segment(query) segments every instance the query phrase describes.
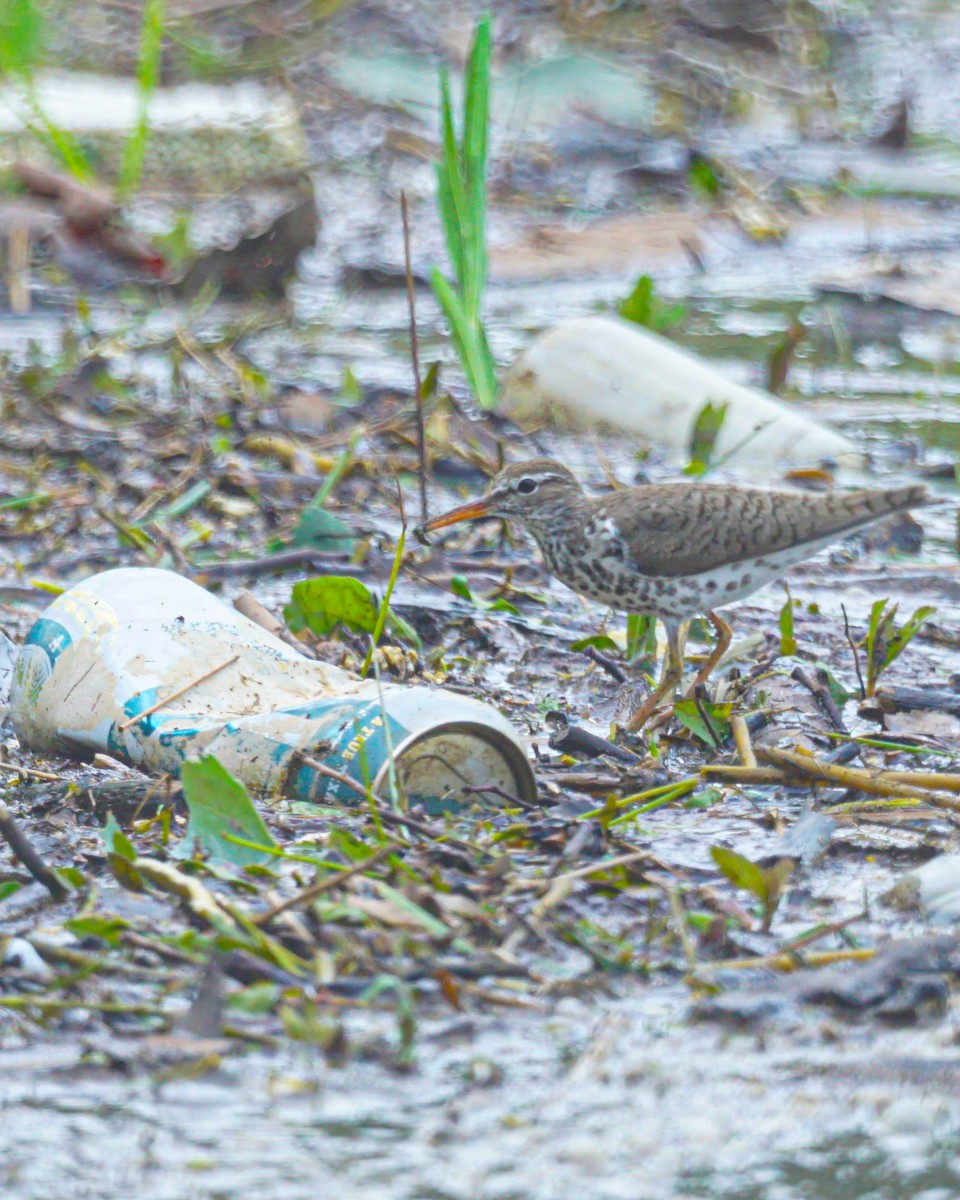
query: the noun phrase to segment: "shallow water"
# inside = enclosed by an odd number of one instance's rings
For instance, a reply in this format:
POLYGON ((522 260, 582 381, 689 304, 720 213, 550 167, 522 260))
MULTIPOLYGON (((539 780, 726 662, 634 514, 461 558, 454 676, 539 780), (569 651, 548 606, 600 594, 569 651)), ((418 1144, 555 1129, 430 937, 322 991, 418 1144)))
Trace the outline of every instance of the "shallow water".
MULTIPOLYGON (((815 1009, 764 1032, 737 1032, 688 1020, 692 994, 683 983, 615 977, 604 996, 543 996, 532 1013, 509 1007, 422 1022, 415 1072, 401 1075, 362 1058, 335 1070, 310 1050, 245 1053, 198 1079, 160 1081, 145 1067, 125 1073, 102 1066, 102 1050, 78 1014, 71 1035, 22 1045, 0 1025, 0 1192, 13 1200, 102 1200, 137 1195, 156 1200, 288 1200, 327 1195, 400 1200, 658 1200, 670 1196, 692 1200, 948 1200, 960 1193, 960 1035, 955 1000, 937 1021, 908 1030, 849 1023, 815 1009)), ((822 271, 864 251, 941 251, 960 246, 960 215, 951 204, 932 212, 909 197, 885 195, 796 220, 784 243, 755 244, 730 222, 703 219, 704 273, 683 258, 653 267, 661 294, 688 306, 679 339, 740 380, 761 384, 765 358, 790 319, 800 316, 811 332, 789 377, 789 397, 863 440, 873 452, 877 476, 912 475, 919 463, 954 462, 960 442, 960 346, 956 317, 817 291, 822 271)), ((374 178, 340 132, 344 155, 316 173, 325 226, 316 254, 305 256, 295 294, 295 321, 246 338, 245 351, 277 384, 336 389, 348 367, 366 388, 409 387, 404 290, 342 287, 343 267, 372 259, 397 264, 396 185, 428 198, 433 176, 426 162, 395 161, 374 178)), ((960 621, 954 514, 948 509, 928 514, 921 566, 869 554, 848 569, 842 597, 820 562, 792 573, 793 592, 835 624, 842 599, 864 612, 881 585, 906 608, 933 599, 943 623, 960 621), (933 583, 910 583, 933 564, 933 583)), ((762 110, 718 142, 742 163, 784 158, 795 178, 821 181, 849 160, 866 180, 954 195, 959 167, 946 151, 910 173, 900 160, 834 143, 809 148, 784 135, 783 109, 762 110)), ((494 352, 505 364, 538 332, 564 317, 586 313, 623 297, 637 272, 603 270, 573 278, 490 285, 488 307, 494 352)), ((510 79, 498 118, 504 139, 531 124, 549 125, 558 93, 587 78, 581 99, 607 120, 642 123, 651 94, 643 79, 608 107, 595 104, 600 57, 579 52, 510 79)), ((882 14, 871 20, 856 11, 856 50, 845 40, 836 53, 837 87, 851 113, 897 98, 891 78, 905 65, 902 38, 882 14)), ((910 71, 924 128, 942 140, 952 135, 960 30, 948 5, 910 71)), ((753 820, 755 805, 744 801, 704 815, 695 832, 662 814, 651 820, 663 852, 704 867, 709 843, 725 837, 756 855, 773 852, 777 835, 753 820)), ((850 914, 885 891, 903 865, 884 854, 884 834, 833 860, 815 885, 850 914)), ((384 76, 383 62, 335 46, 341 84, 380 104, 411 96, 432 104, 433 61, 412 54, 401 61, 402 78, 384 76)), ((492 215, 492 239, 507 247, 533 222, 581 227, 621 193, 616 168, 590 170, 591 186, 540 218, 505 207, 492 215)), ((60 342, 61 313, 42 310, 29 318, 0 320, 0 348, 24 360, 33 347, 52 355, 60 342)), ((563 450, 590 483, 602 483, 598 449, 626 482, 637 467, 635 447, 586 439, 563 450)), ((418 291, 422 359, 452 359, 438 311, 426 291, 418 291)), ((440 254, 438 230, 426 204, 414 223, 417 255, 424 264, 440 254)), ((751 602, 743 622, 767 624, 783 603, 782 591, 768 587, 751 602)), ((923 923, 873 907, 874 932, 920 933, 923 923)), ((351 1037, 394 1036, 388 1019, 364 1013, 352 1018, 351 1037)), ((778 931, 793 934, 809 925, 808 897, 794 910, 786 903, 778 931)), ((166 363, 145 353, 137 368, 162 389, 166 363)), ((122 320, 107 300, 94 313, 103 329, 122 320)), ((924 649, 945 675, 957 658, 924 649)), ((653 456, 652 470, 666 476, 679 465, 653 456)), ((225 307, 203 318, 212 330, 229 317, 225 307)))

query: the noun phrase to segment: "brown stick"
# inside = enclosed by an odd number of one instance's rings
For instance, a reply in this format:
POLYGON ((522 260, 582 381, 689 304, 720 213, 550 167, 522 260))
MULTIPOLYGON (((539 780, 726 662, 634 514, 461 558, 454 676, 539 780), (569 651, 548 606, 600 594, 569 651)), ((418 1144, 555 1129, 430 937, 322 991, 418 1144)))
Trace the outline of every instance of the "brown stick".
POLYGON ((372 804, 379 817, 388 824, 398 827, 407 827, 422 833, 434 840, 442 839, 469 851, 489 855, 489 852, 473 843, 462 840, 443 830, 436 830, 428 824, 406 814, 395 813, 388 805, 349 776, 301 752, 298 757, 304 764, 322 775, 335 780, 348 787, 372 804))
POLYGON ((140 721, 177 699, 196 686, 210 678, 234 663, 239 659, 240 655, 236 653, 223 662, 202 674, 134 716, 117 726, 117 732, 123 732, 140 721))
POLYGON ((960 692, 911 687, 896 687, 894 688, 877 688, 873 698, 883 713, 892 713, 918 711, 930 711, 941 712, 960 717, 960 692))
POLYGON ((415 307, 415 293, 412 269, 409 220, 406 193, 402 189, 400 195, 405 261, 406 288, 409 312, 411 359, 415 386, 417 444, 419 463, 419 484, 421 515, 421 522, 428 520, 427 494, 426 489, 427 463, 422 385, 419 362, 419 351, 415 307))
POLYGON ((287 627, 257 599, 248 591, 244 591, 235 597, 233 604, 236 610, 275 636, 289 645, 304 657, 316 660, 317 655, 314 648, 291 633, 287 627))
POLYGON ((0 769, 14 773, 22 774, 30 777, 53 782, 57 782, 61 781, 61 777, 55 774, 5 762, 0 762, 0 769))
POLYGON ((866 699, 866 689, 861 670, 858 646, 854 638, 850 627, 848 615, 844 605, 841 605, 841 610, 843 615, 845 636, 852 653, 855 669, 858 680, 861 700, 866 699))
POLYGON ((809 690, 817 704, 835 730, 844 734, 850 733, 844 722, 843 717, 830 692, 827 682, 822 678, 812 678, 801 666, 797 666, 791 673, 791 678, 799 682, 809 690))
MULTIPOLYGON (((751 767, 722 764, 709 764, 701 769, 701 774, 708 778, 735 783, 762 785, 789 784, 797 782, 788 773, 775 767, 751 767)), ((935 789, 948 792, 960 792, 960 774, 885 770, 869 774, 872 778, 899 786, 904 785, 927 789, 935 789)), ((903 796, 902 790, 898 790, 896 795, 903 796)))
POLYGON ((278 903, 268 910, 253 917, 253 923, 259 927, 265 926, 285 912, 299 905, 310 902, 326 892, 340 886, 350 879, 374 866, 397 849, 397 842, 380 849, 368 858, 321 880, 300 891, 295 895, 278 903))
POLYGON ((710 971, 742 969, 767 968, 788 972, 807 967, 820 967, 848 961, 869 961, 877 955, 876 947, 853 949, 796 953, 788 949, 767 956, 738 959, 719 960, 698 963, 699 971, 710 971))
MULTIPOLYGON (((824 762, 807 755, 778 750, 768 747, 758 747, 758 756, 760 760, 782 768, 791 773, 799 773, 815 783, 832 783, 876 795, 918 799, 934 807, 960 812, 960 800, 955 797, 883 777, 878 773, 824 762)), ((910 773, 896 773, 906 775, 910 778, 916 778, 910 773)))
POLYGON ((618 867, 631 865, 644 860, 651 861, 652 855, 647 851, 639 850, 606 860, 601 860, 587 865, 549 878, 517 881, 514 886, 517 890, 543 888, 551 887, 559 883, 577 880, 618 867))
POLYGON ((752 769, 757 767, 757 760, 753 750, 748 727, 744 718, 741 714, 733 714, 730 720, 731 729, 734 741, 741 763, 745 768, 752 769))
POLYGON ((13 854, 26 868, 34 878, 44 886, 55 900, 61 900, 69 894, 69 889, 45 863, 9 811, 5 803, 0 800, 0 833, 9 845, 13 854))

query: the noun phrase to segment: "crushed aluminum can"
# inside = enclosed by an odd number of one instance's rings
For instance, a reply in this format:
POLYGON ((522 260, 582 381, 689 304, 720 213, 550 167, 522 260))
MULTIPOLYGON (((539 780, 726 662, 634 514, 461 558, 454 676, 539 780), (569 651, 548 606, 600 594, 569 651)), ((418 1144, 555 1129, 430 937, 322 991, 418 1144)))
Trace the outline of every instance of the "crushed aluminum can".
POLYGON ((302 763, 301 752, 383 795, 395 784, 401 793, 435 811, 457 807, 468 787, 494 786, 522 800, 535 800, 536 787, 525 749, 510 724, 491 706, 439 688, 362 679, 330 665, 311 660, 183 576, 154 568, 125 568, 99 573, 59 596, 32 627, 15 661, 9 713, 21 743, 36 750, 86 757, 101 751, 150 770, 178 774, 183 761, 210 754, 257 795, 281 794, 318 803, 358 803, 355 789, 302 763))

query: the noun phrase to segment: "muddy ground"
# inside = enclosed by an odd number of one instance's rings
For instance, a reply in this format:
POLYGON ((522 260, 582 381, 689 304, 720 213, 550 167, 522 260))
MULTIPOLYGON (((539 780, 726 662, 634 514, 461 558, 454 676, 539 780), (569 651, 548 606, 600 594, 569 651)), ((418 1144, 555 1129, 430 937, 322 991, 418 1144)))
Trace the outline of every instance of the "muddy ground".
MULTIPOLYGON (((678 721, 594 758, 564 747, 560 722, 608 739, 626 688, 643 689, 643 666, 623 660, 623 616, 602 613, 547 577, 524 539, 486 525, 406 549, 393 606, 420 633, 422 648, 381 668, 487 699, 508 716, 530 747, 540 788, 536 806, 488 795, 448 818, 414 813, 407 823, 276 800, 261 806, 280 851, 263 867, 169 858, 188 820, 178 785, 121 768, 33 755, 4 727, 4 770, 3 803, 69 894, 57 898, 4 849, 0 853, 0 1186, 18 1200, 348 1195, 423 1200, 598 1198, 952 1197, 960 1193, 958 943, 894 885, 910 870, 957 846, 957 813, 936 800, 869 795, 842 779, 817 787, 796 773, 767 784, 702 774, 741 761, 724 727, 699 737, 678 721), (711 848, 730 849, 786 880, 772 911, 718 870, 711 848), (370 860, 350 881, 310 899, 311 883, 370 860), (574 645, 604 631, 614 640, 592 660, 574 645), (108 812, 129 843, 104 837, 108 812)), ((780 382, 787 401, 847 432, 869 455, 862 470, 836 472, 835 484, 925 480, 944 503, 832 549, 789 573, 795 651, 784 645, 780 584, 731 610, 736 645, 712 696, 748 718, 755 750, 810 752, 862 771, 958 771, 958 709, 881 714, 860 704, 858 674, 871 606, 880 598, 937 612, 882 677, 882 686, 958 695, 960 610, 955 471, 960 431, 956 289, 960 20, 950 4, 831 6, 766 2, 753 5, 498 5, 487 316, 501 367, 554 321, 614 306, 648 272, 665 306, 684 306, 668 334, 738 380, 761 385, 792 321, 806 330, 780 382), (691 149, 709 160, 719 194, 691 181, 691 149), (810 691, 821 667, 834 682, 832 709, 810 691)), ((0 621, 19 642, 56 589, 115 565, 164 565, 206 584, 229 602, 246 589, 279 613, 298 578, 348 570, 382 593, 403 522, 419 502, 398 193, 410 197, 415 276, 443 257, 432 193, 437 60, 461 63, 471 22, 460 6, 331 6, 327 15, 273 5, 177 7, 165 81, 258 73, 290 88, 307 134, 320 229, 284 298, 258 303, 115 285, 36 244, 28 312, 0 317, 4 377, 0 437, 0 621), (350 526, 350 552, 323 545, 284 568, 303 510, 349 447, 327 509, 350 526)), ((421 362, 442 364, 427 420, 431 513, 476 493, 501 458, 556 454, 592 489, 678 477, 687 460, 601 432, 524 431, 473 408, 429 289, 416 288, 421 362)), ((198 244, 234 241, 264 197, 192 195, 151 183, 127 212, 144 237, 170 229, 188 208, 198 244)), ((112 58, 92 20, 53 48, 68 67, 131 71, 139 26, 127 6, 103 6, 112 58)), ((347 632, 316 650, 331 661, 357 666, 366 643, 347 632)), ((712 477, 783 482, 784 470, 774 463, 713 470, 712 477)))

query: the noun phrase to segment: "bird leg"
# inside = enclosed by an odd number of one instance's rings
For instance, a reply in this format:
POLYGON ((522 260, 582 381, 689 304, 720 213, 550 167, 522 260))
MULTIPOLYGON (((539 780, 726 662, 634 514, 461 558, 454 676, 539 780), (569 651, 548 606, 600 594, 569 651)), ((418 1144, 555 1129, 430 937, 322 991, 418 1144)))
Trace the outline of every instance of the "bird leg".
POLYGON ((716 644, 695 678, 688 692, 689 697, 693 696, 697 688, 705 683, 728 650, 732 639, 732 629, 715 611, 708 611, 706 615, 717 635, 716 644))
POLYGON ((686 638, 687 622, 664 621, 667 638, 667 646, 663 662, 660 679, 657 686, 639 709, 631 715, 626 725, 627 732, 637 732, 650 718, 664 699, 674 695, 683 677, 683 644, 686 638))

